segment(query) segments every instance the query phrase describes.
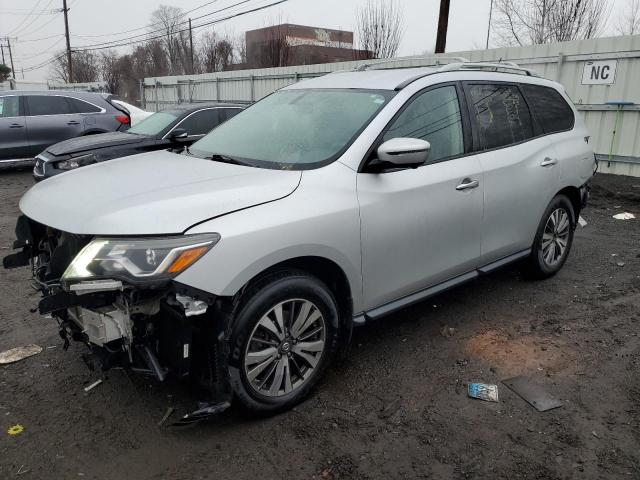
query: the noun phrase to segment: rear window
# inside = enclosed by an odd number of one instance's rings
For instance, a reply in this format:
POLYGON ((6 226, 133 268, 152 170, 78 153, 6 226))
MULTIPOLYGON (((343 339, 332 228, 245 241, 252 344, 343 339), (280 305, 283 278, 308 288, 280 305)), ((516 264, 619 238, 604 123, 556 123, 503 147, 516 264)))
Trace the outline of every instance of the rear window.
POLYGON ((173 124, 184 112, 180 111, 164 111, 155 113, 144 119, 127 131, 129 133, 154 136, 159 134, 173 124))
POLYGON ((70 107, 70 106, 65 97, 61 96, 30 95, 26 97, 28 112, 29 116, 52 115, 67 114, 72 113, 70 107))
POLYGON ((471 97, 473 118, 478 134, 479 150, 486 150, 506 146, 524 141, 533 137, 533 126, 530 112, 524 99, 517 86, 500 84, 474 84, 469 87, 471 97))
POLYGON ((555 133, 572 129, 574 124, 574 112, 559 92, 552 88, 543 86, 531 85, 523 85, 522 87, 529 104, 537 121, 545 134, 555 133))
POLYGON ((101 112, 102 109, 94 105, 73 97, 69 97, 66 99, 70 102, 71 108, 73 113, 94 113, 101 112))

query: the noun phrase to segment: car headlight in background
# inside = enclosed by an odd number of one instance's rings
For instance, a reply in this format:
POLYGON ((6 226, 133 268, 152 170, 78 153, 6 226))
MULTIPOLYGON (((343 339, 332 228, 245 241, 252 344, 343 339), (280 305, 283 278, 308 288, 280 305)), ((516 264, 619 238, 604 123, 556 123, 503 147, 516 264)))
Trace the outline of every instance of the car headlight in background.
POLYGON ((61 170, 70 170, 91 164, 96 163, 97 160, 94 154, 83 155, 54 163, 56 167, 61 170))
POLYGON ((134 282, 167 280, 179 274, 199 259, 220 240, 220 234, 213 233, 176 237, 154 238, 97 238, 84 247, 67 268, 62 277, 63 282, 99 278, 117 278, 134 282))

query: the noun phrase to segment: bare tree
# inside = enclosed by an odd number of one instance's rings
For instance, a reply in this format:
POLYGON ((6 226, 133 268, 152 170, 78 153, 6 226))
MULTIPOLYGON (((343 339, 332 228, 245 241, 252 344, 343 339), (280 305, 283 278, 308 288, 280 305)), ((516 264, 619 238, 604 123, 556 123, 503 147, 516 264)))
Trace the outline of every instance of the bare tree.
MULTIPOLYGON (((74 82, 79 83, 84 83, 95 82, 99 80, 99 66, 98 57, 93 53, 89 51, 81 51, 72 51, 73 72, 74 76, 74 82)), ((64 83, 69 83, 67 57, 64 52, 58 52, 51 65, 50 74, 50 79, 64 83)))
POLYGON ((245 35, 241 35, 235 38, 234 44, 236 63, 243 64, 247 64, 247 58, 246 39, 245 35))
POLYGON ((120 94, 122 89, 122 85, 124 78, 123 76, 124 72, 122 68, 123 58, 113 51, 106 51, 100 55, 100 72, 102 80, 104 81, 107 87, 107 91, 116 94, 120 94))
POLYGON ((181 31, 185 29, 185 16, 183 10, 178 7, 161 5, 151 13, 151 22, 150 31, 162 30, 162 45, 166 52, 171 73, 176 74, 183 73, 188 70, 190 63, 190 51, 187 32, 181 31))
POLYGON ((368 0, 366 4, 358 9, 356 13, 356 28, 359 47, 362 51, 370 52, 370 58, 392 58, 396 55, 404 33, 404 12, 397 0, 368 0))
POLYGON ((1 63, 0 64, 0 81, 4 81, 10 78, 11 74, 11 68, 5 64, 1 63))
POLYGON ((541 44, 597 37, 603 29, 609 14, 608 0, 495 0, 496 17, 491 28, 496 35, 498 44, 505 46, 541 44))
POLYGON ((632 35, 640 33, 640 0, 627 0, 628 2, 622 14, 618 19, 615 29, 620 35, 632 35))

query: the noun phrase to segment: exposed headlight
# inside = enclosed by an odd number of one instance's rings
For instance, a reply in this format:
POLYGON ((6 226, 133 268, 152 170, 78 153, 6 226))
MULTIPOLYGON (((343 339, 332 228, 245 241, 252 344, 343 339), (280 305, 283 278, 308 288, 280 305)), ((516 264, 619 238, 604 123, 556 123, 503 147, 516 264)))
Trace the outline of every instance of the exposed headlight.
POLYGON ((94 154, 88 154, 57 162, 55 165, 58 169, 63 170, 71 170, 83 166, 84 166, 98 162, 94 154))
POLYGON ((69 281, 100 278, 119 278, 132 283, 153 282, 167 280, 179 274, 199 259, 221 239, 219 234, 206 234, 176 237, 156 238, 97 238, 84 247, 67 268, 62 277, 63 282, 68 285, 69 281))

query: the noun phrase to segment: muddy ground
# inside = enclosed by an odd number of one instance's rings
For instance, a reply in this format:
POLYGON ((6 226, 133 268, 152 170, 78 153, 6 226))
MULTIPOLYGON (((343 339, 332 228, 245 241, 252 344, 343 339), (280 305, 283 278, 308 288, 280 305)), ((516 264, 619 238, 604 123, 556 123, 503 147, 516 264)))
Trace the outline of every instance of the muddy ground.
MULTIPOLYGON (((372 479, 377 478, 640 479, 640 179, 600 175, 596 177, 590 208, 582 213, 589 226, 578 230, 571 255, 561 274, 544 282, 523 280, 515 267, 489 276, 355 331, 351 354, 332 370, 312 397, 293 411, 265 420, 249 419, 233 408, 215 420, 187 430, 171 431, 156 425, 171 406, 184 413, 193 402, 180 383, 161 384, 113 370, 103 384, 86 394, 82 388, 98 378, 79 358, 84 348, 77 344, 64 353, 54 322, 28 311, 38 300, 28 285, 28 269, 0 272, 0 351, 33 342, 46 348, 40 355, 0 368, 0 479, 250 479, 265 478, 372 479), (518 374, 527 375, 564 403, 563 407, 540 414, 499 382, 518 374), (490 403, 467 398, 466 383, 477 381, 499 384, 500 403, 490 403), (637 220, 617 221, 611 215, 625 211, 636 213, 637 220), (9 436, 6 429, 19 423, 25 430, 19 435, 9 436)), ((0 253, 8 253, 20 195, 33 183, 28 172, 0 173, 0 253)))

